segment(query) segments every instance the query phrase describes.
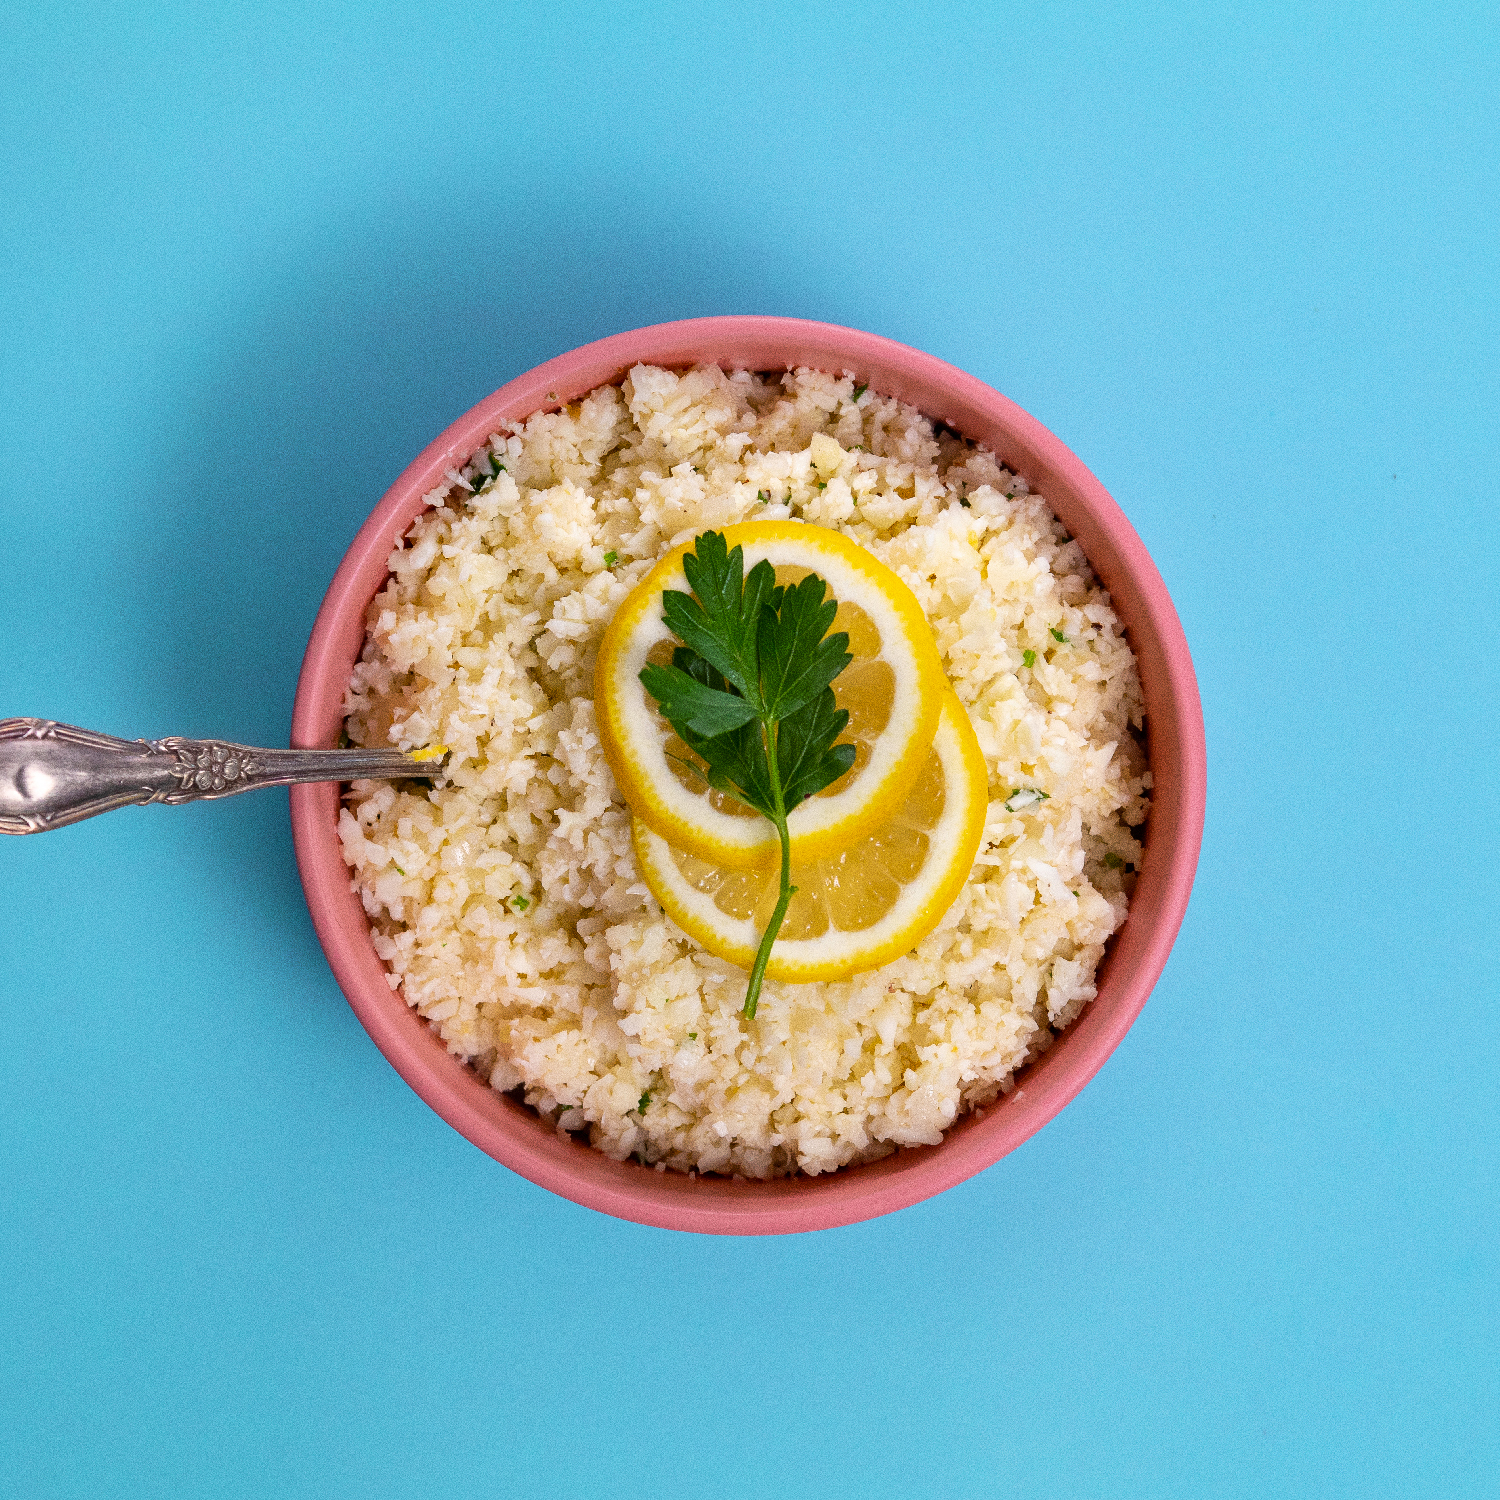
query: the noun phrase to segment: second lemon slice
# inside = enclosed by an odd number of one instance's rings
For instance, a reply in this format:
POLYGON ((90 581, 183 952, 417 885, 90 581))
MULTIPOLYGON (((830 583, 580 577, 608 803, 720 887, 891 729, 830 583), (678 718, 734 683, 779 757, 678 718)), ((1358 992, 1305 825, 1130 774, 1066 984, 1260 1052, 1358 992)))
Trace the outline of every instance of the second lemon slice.
MULTIPOLYGON (((929 753, 946 683, 929 627, 913 594, 894 572, 851 540, 829 529, 792 521, 750 522, 723 528, 729 549, 743 548, 745 574, 763 558, 773 563, 779 584, 790 584, 814 572, 824 579, 839 606, 832 630, 847 632, 853 661, 833 683, 836 702, 851 714, 841 741, 854 744, 857 756, 850 772, 793 811, 788 819, 794 857, 806 859, 835 852, 885 821, 906 795, 929 753)), ((780 848, 774 824, 728 795, 709 788, 696 756, 677 738, 638 679, 647 662, 669 662, 676 641, 662 617, 662 590, 688 591, 681 558, 695 542, 669 552, 623 602, 603 637, 595 675, 596 720, 606 758, 633 813, 676 847, 731 868, 752 868, 774 861, 780 848)))
MULTIPOLYGON (((835 980, 882 965, 908 951, 935 926, 967 880, 982 836, 988 804, 988 773, 975 733, 957 696, 948 691, 933 744, 924 748, 924 767, 899 807, 881 827, 826 859, 793 861, 791 876, 796 890, 765 972, 775 981, 800 982, 835 980)), ((749 969, 779 892, 779 869, 729 870, 672 847, 636 818, 633 829, 635 850, 648 886, 669 917, 708 951, 749 969)))

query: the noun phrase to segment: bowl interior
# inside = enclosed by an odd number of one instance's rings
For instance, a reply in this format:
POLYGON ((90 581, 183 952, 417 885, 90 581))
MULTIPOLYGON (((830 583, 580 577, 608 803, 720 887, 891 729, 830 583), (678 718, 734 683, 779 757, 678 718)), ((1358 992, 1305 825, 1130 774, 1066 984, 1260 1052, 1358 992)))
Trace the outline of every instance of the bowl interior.
POLYGON ((1136 654, 1144 693, 1153 791, 1143 859, 1128 917, 1099 968, 1097 997, 1049 1052, 1018 1075, 1018 1087, 982 1112, 963 1117, 937 1147, 904 1148, 883 1160, 818 1177, 756 1182, 682 1175, 615 1161, 558 1135, 525 1106, 497 1093, 453 1056, 389 985, 335 836, 340 788, 322 783, 290 788, 297 861, 315 926, 336 978, 367 1031, 403 1077, 451 1126, 505 1165, 566 1198, 625 1219, 662 1227, 721 1233, 789 1233, 862 1220, 914 1203, 969 1177, 1019 1145, 1061 1109, 1098 1070, 1138 1014, 1166 960, 1186 907, 1198 855, 1205 800, 1204 738, 1197 687, 1185 638, 1161 577, 1129 523, 1095 477, 1057 438, 995 390, 937 359, 876 335, 797 319, 726 316, 667 324, 622 334, 565 354, 512 381, 455 422, 398 479, 359 532, 328 590, 309 643, 295 701, 291 742, 296 747, 332 746, 342 727, 345 687, 363 642, 365 609, 384 583, 390 551, 424 507, 423 498, 503 423, 564 404, 646 362, 675 368, 701 362, 762 371, 804 366, 852 374, 881 393, 895 396, 992 451, 1040 492, 1079 543, 1112 598, 1136 654))

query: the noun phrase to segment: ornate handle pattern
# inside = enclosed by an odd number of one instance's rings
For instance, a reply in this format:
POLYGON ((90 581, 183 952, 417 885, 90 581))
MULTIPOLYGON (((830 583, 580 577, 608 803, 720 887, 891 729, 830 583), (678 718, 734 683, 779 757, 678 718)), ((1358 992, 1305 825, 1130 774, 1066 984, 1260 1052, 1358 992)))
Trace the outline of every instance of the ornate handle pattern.
POLYGON ((298 750, 253 748, 228 742, 171 737, 153 741, 128 741, 48 720, 23 718, 0 720, 0 833, 22 834, 55 829, 121 806, 212 799, 259 787, 328 780, 346 781, 360 778, 431 779, 440 775, 446 759, 420 762, 395 749, 298 750))

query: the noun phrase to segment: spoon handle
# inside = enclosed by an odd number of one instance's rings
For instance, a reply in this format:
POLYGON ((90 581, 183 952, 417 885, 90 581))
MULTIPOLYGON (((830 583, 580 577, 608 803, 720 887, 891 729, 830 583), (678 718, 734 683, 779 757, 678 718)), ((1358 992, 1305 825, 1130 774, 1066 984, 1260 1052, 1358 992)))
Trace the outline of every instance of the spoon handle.
POLYGON ((353 748, 338 750, 262 749, 222 741, 175 738, 129 741, 41 718, 0 719, 0 833, 21 834, 52 830, 118 807, 159 802, 171 804, 226 796, 254 788, 304 782, 366 778, 432 779, 441 773, 446 757, 419 762, 399 750, 353 748))

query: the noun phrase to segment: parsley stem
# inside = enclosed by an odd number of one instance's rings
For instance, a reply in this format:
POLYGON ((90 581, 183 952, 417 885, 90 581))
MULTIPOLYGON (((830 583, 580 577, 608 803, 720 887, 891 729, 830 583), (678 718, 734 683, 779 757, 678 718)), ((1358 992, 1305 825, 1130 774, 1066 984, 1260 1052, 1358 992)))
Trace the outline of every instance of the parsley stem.
POLYGON ((854 746, 834 743, 849 721, 848 711, 839 709, 830 683, 851 662, 846 632, 828 633, 839 610, 824 579, 811 573, 796 584, 778 585, 772 562, 763 558, 745 575, 742 547, 729 548, 723 533, 706 531, 681 561, 691 594, 667 588, 661 592, 663 619, 684 645, 672 649, 672 664, 649 663, 638 678, 692 754, 693 776, 772 821, 778 832, 781 849, 779 898, 757 949, 743 1005, 744 1017, 754 1019, 771 952, 797 889, 791 883, 789 812, 849 771, 855 758, 854 746), (779 760, 781 728, 787 732, 786 778, 779 760))
POLYGON ((765 725, 768 754, 767 759, 773 798, 773 817, 781 842, 780 895, 758 949, 750 975, 743 1011, 746 1019, 753 1019, 756 1014, 758 999, 772 947, 786 914, 792 896, 797 890, 790 883, 790 840, 777 761, 776 724, 772 722, 765 725))

